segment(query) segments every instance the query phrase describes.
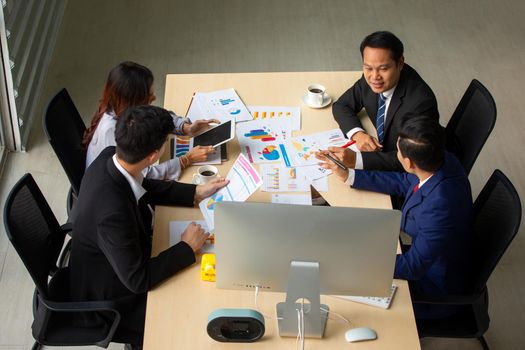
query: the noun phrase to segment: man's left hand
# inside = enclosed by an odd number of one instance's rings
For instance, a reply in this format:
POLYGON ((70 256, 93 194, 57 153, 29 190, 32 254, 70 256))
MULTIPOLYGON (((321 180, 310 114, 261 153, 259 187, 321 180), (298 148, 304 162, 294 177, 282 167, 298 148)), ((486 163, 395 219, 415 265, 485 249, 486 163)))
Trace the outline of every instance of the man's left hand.
POLYGON ((229 180, 224 178, 219 177, 205 184, 196 186, 195 196, 194 203, 197 204, 204 199, 212 195, 220 189, 226 186, 229 182, 229 180))
POLYGON ((348 148, 334 147, 330 147, 329 146, 328 151, 337 157, 346 167, 351 168, 355 168, 356 158, 356 153, 350 149, 348 148))

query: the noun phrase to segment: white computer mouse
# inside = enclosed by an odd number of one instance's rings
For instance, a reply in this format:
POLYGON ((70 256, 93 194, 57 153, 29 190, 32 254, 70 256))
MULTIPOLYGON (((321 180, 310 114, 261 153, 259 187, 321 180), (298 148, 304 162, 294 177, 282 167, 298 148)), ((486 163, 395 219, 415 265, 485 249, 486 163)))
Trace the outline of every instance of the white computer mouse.
POLYGON ((372 340, 377 339, 377 335, 375 331, 372 329, 365 327, 361 327, 359 328, 355 328, 348 330, 345 334, 345 338, 347 342, 356 342, 368 340, 372 340))

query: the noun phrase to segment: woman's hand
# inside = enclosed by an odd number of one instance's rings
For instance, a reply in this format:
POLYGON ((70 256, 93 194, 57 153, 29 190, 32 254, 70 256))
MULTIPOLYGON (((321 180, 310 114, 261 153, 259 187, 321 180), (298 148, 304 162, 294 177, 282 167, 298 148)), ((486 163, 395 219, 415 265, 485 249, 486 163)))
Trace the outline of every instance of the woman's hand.
POLYGON ((214 149, 212 146, 196 146, 190 150, 186 155, 189 160, 189 165, 193 164, 193 163, 206 161, 210 153, 213 153, 214 149))
POLYGON ((212 126, 209 124, 218 124, 222 123, 219 120, 215 119, 200 119, 195 121, 191 124, 185 124, 184 127, 184 132, 185 134, 193 137, 198 135, 211 128, 212 126))

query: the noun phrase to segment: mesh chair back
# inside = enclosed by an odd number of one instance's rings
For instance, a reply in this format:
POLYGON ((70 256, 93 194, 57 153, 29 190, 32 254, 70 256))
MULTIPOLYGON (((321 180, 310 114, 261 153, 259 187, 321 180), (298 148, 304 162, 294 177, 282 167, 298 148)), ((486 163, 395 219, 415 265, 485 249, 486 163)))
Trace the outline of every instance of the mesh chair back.
POLYGON ((19 255, 31 276, 38 290, 44 297, 48 297, 48 278, 50 271, 56 270, 56 265, 64 240, 65 234, 60 227, 52 211, 33 178, 30 174, 25 174, 15 185, 7 198, 4 209, 4 223, 7 235, 13 246, 19 255))
POLYGON ((475 214, 474 227, 475 237, 474 235, 476 257, 474 262, 477 273, 474 282, 474 292, 480 292, 484 289, 488 279, 497 264, 517 233, 520 225, 522 212, 520 199, 515 188, 507 177, 499 170, 495 170, 480 193, 474 204, 474 210, 475 214))
POLYGON ((66 89, 62 89, 50 102, 46 110, 43 127, 50 143, 68 177, 74 193, 78 196, 81 180, 85 170, 85 153, 81 146, 81 142, 86 128, 82 119, 71 98, 66 89))
POLYGON ((458 105, 446 127, 446 135, 447 149, 457 156, 464 168, 467 175, 469 174, 482 148, 495 125, 497 112, 494 100, 490 93, 478 80, 474 79, 470 84, 458 105))

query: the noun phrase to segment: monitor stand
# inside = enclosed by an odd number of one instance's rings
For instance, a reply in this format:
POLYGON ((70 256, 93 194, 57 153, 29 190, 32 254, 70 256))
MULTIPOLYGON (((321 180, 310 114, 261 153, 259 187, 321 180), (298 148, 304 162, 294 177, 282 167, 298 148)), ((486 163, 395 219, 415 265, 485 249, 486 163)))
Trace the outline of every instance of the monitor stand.
POLYGON ((296 301, 303 298, 308 300, 310 304, 304 304, 304 336, 312 338, 322 338, 325 330, 329 307, 324 304, 320 304, 320 275, 318 262, 310 262, 292 261, 290 266, 286 301, 277 304, 277 312, 279 332, 280 336, 285 337, 296 337, 298 333, 298 321, 297 310, 301 310, 301 303, 297 303, 296 301))

